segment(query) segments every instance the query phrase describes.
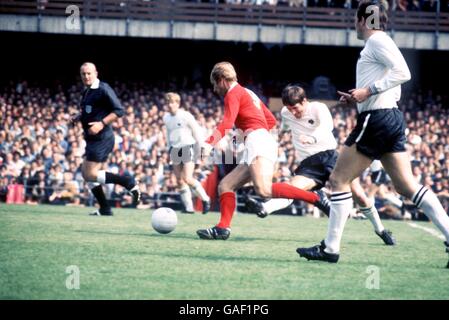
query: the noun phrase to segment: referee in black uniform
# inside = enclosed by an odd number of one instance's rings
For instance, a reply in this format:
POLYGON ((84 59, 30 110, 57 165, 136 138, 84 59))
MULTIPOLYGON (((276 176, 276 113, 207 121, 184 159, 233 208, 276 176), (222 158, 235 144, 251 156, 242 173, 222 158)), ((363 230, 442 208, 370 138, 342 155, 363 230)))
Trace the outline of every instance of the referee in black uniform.
POLYGON ((89 182, 89 186, 99 204, 100 208, 90 215, 112 215, 112 210, 108 203, 101 184, 118 184, 126 188, 133 197, 134 206, 136 206, 140 200, 140 193, 138 185, 133 177, 129 176, 121 176, 102 170, 103 166, 114 147, 114 134, 110 125, 124 114, 124 109, 113 90, 107 83, 103 82, 98 79, 98 73, 94 64, 87 62, 80 67, 81 80, 86 87, 83 93, 80 106, 82 112, 73 120, 78 120, 82 123, 86 144, 85 157, 82 167, 82 174, 85 181, 89 182))

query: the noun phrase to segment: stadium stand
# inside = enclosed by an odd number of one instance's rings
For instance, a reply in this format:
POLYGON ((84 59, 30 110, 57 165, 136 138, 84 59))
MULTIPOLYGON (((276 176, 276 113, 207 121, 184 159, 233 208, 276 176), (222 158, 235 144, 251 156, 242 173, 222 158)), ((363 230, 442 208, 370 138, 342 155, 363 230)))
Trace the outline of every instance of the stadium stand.
MULTIPOLYGON (((358 0, 254 0, 166 1, 161 0, 149 1, 134 1, 116 0, 94 1, 73 0, 69 2, 63 0, 45 1, 28 1, 6 0, 0 3, 0 14, 40 15, 45 16, 64 16, 68 4, 77 6, 84 17, 89 18, 97 18, 140 19, 150 21, 182 21, 209 22, 233 24, 253 24, 314 27, 352 28, 352 20, 358 4, 358 0)), ((448 18, 447 13, 449 9, 447 0, 438 1, 432 0, 390 0, 390 28, 396 30, 433 31, 437 29, 444 32, 449 30, 448 18)))

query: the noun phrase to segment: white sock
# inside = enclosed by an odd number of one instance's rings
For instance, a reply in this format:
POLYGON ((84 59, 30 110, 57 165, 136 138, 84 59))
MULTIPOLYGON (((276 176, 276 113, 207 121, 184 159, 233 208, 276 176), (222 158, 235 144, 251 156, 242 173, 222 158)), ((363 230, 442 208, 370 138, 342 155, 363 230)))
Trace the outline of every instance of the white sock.
POLYGON ((371 207, 360 207, 360 211, 369 219, 373 226, 375 230, 376 231, 380 233, 381 232, 385 229, 381 221, 377 210, 373 204, 371 207))
POLYGON ((97 182, 101 184, 105 184, 106 180, 106 171, 104 170, 99 170, 97 174, 97 182))
POLYGON ((388 194, 385 196, 385 200, 389 202, 395 206, 399 208, 401 208, 403 204, 403 201, 399 199, 399 198, 392 194, 388 194))
POLYGON ((196 196, 200 197, 202 201, 210 201, 210 198, 205 191, 201 184, 198 180, 195 180, 194 187, 193 185, 192 190, 196 196))
POLYGON ((184 205, 186 211, 194 211, 193 205, 192 196, 190 189, 188 185, 186 185, 180 189, 180 194, 182 202, 184 205))
POLYGON ((89 188, 89 189, 93 189, 93 188, 98 186, 101 185, 100 183, 96 182, 89 182, 87 183, 89 188))
POLYGON ((445 211, 436 195, 430 190, 423 186, 420 186, 417 192, 413 195, 412 200, 417 207, 422 209, 427 216, 437 227, 444 235, 446 238, 446 240, 449 244, 449 217, 445 211))
POLYGON ((274 198, 276 199, 270 199, 269 201, 262 203, 262 205, 267 213, 270 214, 275 211, 288 207, 293 201, 292 199, 274 198))
POLYGON ((330 208, 331 206, 327 235, 325 241, 326 246, 325 251, 328 253, 338 253, 340 249, 340 244, 345 224, 353 207, 352 192, 336 192, 331 194, 330 201, 330 208))

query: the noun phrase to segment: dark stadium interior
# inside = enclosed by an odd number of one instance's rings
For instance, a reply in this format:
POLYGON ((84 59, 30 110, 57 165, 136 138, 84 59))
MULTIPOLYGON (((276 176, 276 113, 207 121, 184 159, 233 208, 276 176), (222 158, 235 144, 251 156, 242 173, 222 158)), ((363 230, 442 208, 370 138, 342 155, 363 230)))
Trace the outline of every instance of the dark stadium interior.
MULTIPOLYGON (((221 60, 228 60, 236 65, 242 83, 254 82, 263 84, 268 94, 278 95, 277 88, 288 82, 310 83, 316 76, 321 75, 329 77, 332 83, 342 90, 352 89, 355 79, 355 73, 352 67, 356 61, 360 48, 290 45, 270 45, 258 43, 253 44, 230 42, 154 39, 121 37, 89 36, 0 32, 3 62, 1 81, 25 79, 43 84, 58 81, 72 83, 78 75, 79 65, 85 61, 95 61, 103 79, 142 80, 148 83, 158 83, 172 81, 182 83, 186 79, 188 84, 198 81, 208 86, 208 75, 214 63, 221 60)), ((407 50, 402 50, 413 74, 413 81, 405 86, 425 87, 440 91, 444 90, 446 84, 435 76, 436 69, 441 74, 447 74, 449 53, 442 51, 420 50, 407 50)))

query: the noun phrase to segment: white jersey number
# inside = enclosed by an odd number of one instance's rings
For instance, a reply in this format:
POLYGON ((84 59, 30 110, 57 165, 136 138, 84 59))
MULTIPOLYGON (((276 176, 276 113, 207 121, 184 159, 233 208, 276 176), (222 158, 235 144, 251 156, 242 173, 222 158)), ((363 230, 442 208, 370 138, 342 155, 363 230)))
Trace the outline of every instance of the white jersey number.
POLYGON ((254 105, 257 109, 262 110, 261 101, 257 95, 252 91, 248 89, 245 90, 248 92, 252 99, 254 105))

